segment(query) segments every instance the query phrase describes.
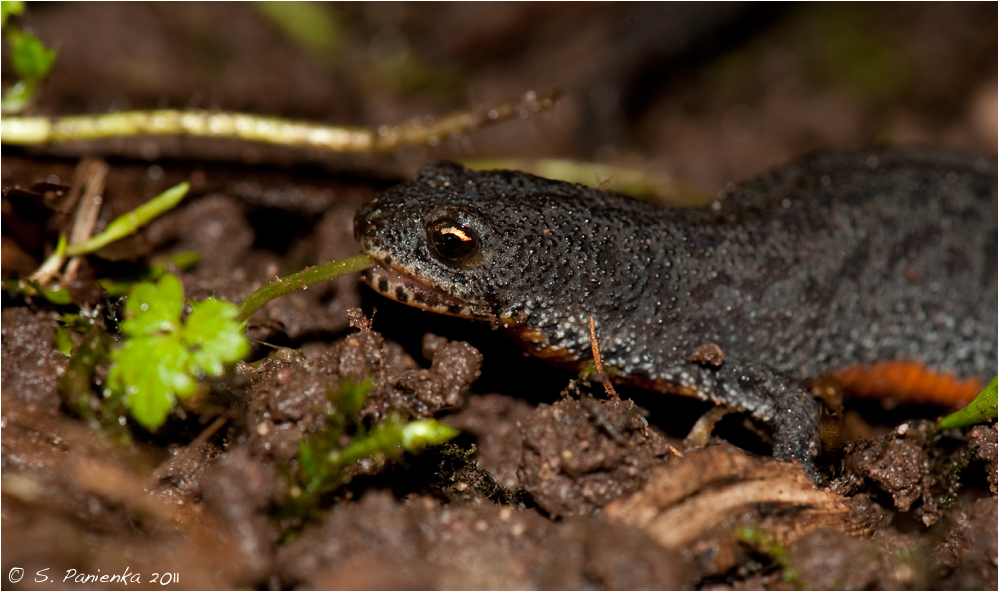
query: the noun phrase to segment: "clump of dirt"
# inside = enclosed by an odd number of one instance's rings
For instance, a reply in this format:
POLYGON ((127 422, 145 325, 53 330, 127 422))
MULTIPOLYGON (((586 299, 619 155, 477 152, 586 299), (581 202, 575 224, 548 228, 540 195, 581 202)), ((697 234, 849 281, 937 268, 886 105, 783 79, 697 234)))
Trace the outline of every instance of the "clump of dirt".
POLYGON ((997 586, 996 558, 999 553, 999 533, 996 528, 999 523, 997 498, 993 496, 979 499, 972 504, 970 508, 963 508, 952 517, 953 526, 941 544, 936 548, 931 556, 935 569, 931 574, 935 579, 934 587, 940 589, 991 589, 997 586))
MULTIPOLYGON (((268 211, 262 211, 227 193, 210 193, 187 207, 168 214, 153 222, 144 235, 146 242, 167 253, 191 251, 204 255, 211 252, 190 273, 183 276, 185 292, 189 298, 200 299, 211 296, 237 302, 273 278, 298 270, 287 268, 289 262, 271 250, 259 248, 258 244, 279 240, 274 235, 292 234, 292 244, 286 246, 296 252, 299 267, 347 257, 358 252, 352 236, 353 211, 368 194, 362 191, 345 192, 349 202, 332 204, 316 223, 314 232, 304 237, 296 237, 302 231, 283 227, 280 223, 295 224, 295 218, 258 221, 262 215, 274 216, 281 208, 300 207, 301 194, 316 193, 305 188, 293 193, 273 188, 270 193, 278 194, 267 201, 268 211)), ((268 303, 255 314, 250 325, 250 336, 264 341, 276 337, 285 340, 298 340, 304 337, 338 332, 347 328, 346 311, 360 303, 355 281, 351 278, 341 279, 303 291, 296 291, 268 303)), ((309 208, 304 216, 316 216, 309 208)), ((322 200, 324 204, 333 200, 328 197, 322 200)))
POLYGON ((941 436, 935 423, 926 420, 905 422, 880 439, 858 440, 847 445, 843 462, 844 473, 833 486, 834 490, 844 493, 859 491, 865 481, 869 481, 882 491, 890 495, 896 509, 907 513, 918 502, 913 514, 927 526, 934 524, 942 517, 947 505, 952 502, 960 481, 961 472, 974 454, 988 453, 987 448, 977 444, 964 447, 948 455, 940 445, 941 436))
POLYGON ((592 519, 575 519, 555 524, 533 509, 515 509, 481 502, 446 508, 430 497, 413 497, 401 502, 384 492, 367 494, 360 502, 336 506, 321 523, 308 528, 295 540, 277 552, 278 571, 283 587, 374 589, 419 588, 423 589, 486 588, 515 589, 586 589, 594 586, 607 589, 678 589, 684 587, 686 570, 678 555, 655 545, 640 532, 592 519))
POLYGON ((371 330, 363 330, 345 338, 315 360, 291 352, 283 359, 269 358, 254 372, 246 395, 248 443, 256 454, 288 463, 298 451, 299 443, 307 433, 322 429, 335 404, 332 395, 347 382, 358 384, 366 380, 373 381, 362 416, 378 422, 394 410, 404 411, 414 418, 428 417, 448 408, 457 407, 478 375, 482 355, 467 343, 454 342, 429 334, 424 338, 424 353, 432 362, 430 369, 422 369, 397 344, 387 343, 381 335, 371 330))
POLYGON ((238 584, 244 586, 267 579, 273 569, 273 552, 282 534, 279 524, 270 516, 274 508, 284 501, 287 492, 285 479, 280 475, 275 462, 256 457, 248 445, 236 445, 212 465, 210 474, 205 475, 202 486, 203 506, 233 539, 226 555, 233 561, 245 566, 239 573, 238 584))
MULTIPOLYGON (((152 223, 146 233, 147 241, 161 250, 192 251, 200 254, 211 253, 212 257, 206 257, 186 279, 185 294, 194 299, 202 299, 211 295, 230 301, 237 301, 253 289, 248 284, 261 275, 261 271, 249 274, 245 266, 239 264, 253 245, 255 238, 254 230, 246 220, 244 204, 227 195, 215 194, 206 196, 187 207, 170 213, 152 223)), ((273 267, 277 266, 277 258, 272 256, 268 259, 251 259, 259 265, 273 267)))
POLYGON ((161 451, 140 444, 123 448, 95 434, 85 423, 59 415, 53 415, 17 400, 8 388, 4 370, 2 452, 0 456, 3 472, 3 553, 5 574, 16 565, 32 578, 20 585, 47 589, 54 581, 65 587, 73 586, 77 574, 132 574, 128 582, 149 584, 152 573, 168 570, 182 574, 185 588, 233 588, 246 581, 243 574, 254 574, 252 565, 230 550, 237 549, 244 538, 225 528, 215 513, 181 495, 162 495, 154 470, 164 457, 161 451))
POLYGON ((313 360, 292 352, 284 359, 271 358, 264 361, 251 377, 251 385, 246 395, 247 411, 245 418, 249 444, 257 454, 284 462, 290 461, 298 451, 299 443, 306 433, 323 428, 328 414, 332 412, 335 404, 331 395, 337 391, 345 380, 359 383, 369 377, 379 386, 416 365, 397 345, 387 347, 380 335, 367 331, 349 336, 317 359, 313 360))
POLYGON ((429 417, 445 409, 459 407, 473 382, 480 376, 480 370, 483 359, 481 354, 472 346, 463 342, 450 342, 446 339, 432 334, 426 334, 423 339, 422 354, 433 363, 429 369, 415 368, 399 374, 391 384, 375 389, 375 395, 364 413, 377 418, 383 417, 392 409, 403 409, 414 417, 429 417))
POLYGON ((598 400, 584 395, 580 400, 562 400, 550 405, 542 404, 522 420, 523 452, 518 480, 544 511, 556 517, 589 515, 609 502, 639 488, 648 478, 650 469, 661 462, 669 452, 669 444, 642 416, 642 411, 632 400, 598 400))
POLYGON ((947 530, 934 528, 932 537, 922 537, 912 533, 907 534, 889 529, 878 530, 869 538, 851 537, 840 531, 824 529, 802 536, 790 550, 787 563, 800 583, 809 589, 990 589, 998 582, 995 560, 997 549, 997 499, 986 497, 969 504, 964 503, 941 524, 947 523, 947 530))
POLYGON ((915 538, 897 535, 862 538, 852 537, 833 529, 823 529, 804 535, 791 549, 788 562, 793 568, 796 579, 806 589, 820 590, 925 589, 929 580, 927 571, 914 564, 919 555, 915 538))
POLYGON ((990 490, 993 494, 997 493, 997 443, 999 439, 996 424, 973 426, 967 434, 970 440, 969 447, 974 457, 984 463, 985 474, 988 481, 990 490))
POLYGON ((535 408, 525 401, 497 394, 485 395, 472 394, 469 398, 464 408, 457 413, 447 417, 445 421, 457 428, 474 436, 478 443, 476 459, 478 464, 493 476, 500 485, 512 490, 522 486, 518 474, 523 446, 522 422, 535 408))
POLYGON ((3 368, 4 393, 11 393, 13 398, 31 407, 53 414, 59 409, 61 402, 59 395, 59 378, 66 369, 69 358, 54 349, 55 333, 57 322, 53 314, 45 312, 32 312, 26 307, 4 308, 2 312, 2 345, 0 349, 0 362, 3 368))

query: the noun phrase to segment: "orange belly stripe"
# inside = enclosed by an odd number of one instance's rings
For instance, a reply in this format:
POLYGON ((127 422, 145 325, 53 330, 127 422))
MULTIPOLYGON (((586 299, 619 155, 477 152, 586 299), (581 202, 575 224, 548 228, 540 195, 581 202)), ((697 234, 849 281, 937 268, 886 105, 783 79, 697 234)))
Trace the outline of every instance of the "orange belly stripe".
POLYGON ((911 361, 893 361, 879 363, 869 366, 855 366, 831 373, 842 383, 845 392, 853 396, 865 398, 889 399, 898 403, 931 404, 947 407, 960 407, 972 401, 984 384, 979 378, 961 379, 949 374, 938 373, 930 370, 920 363, 911 361))

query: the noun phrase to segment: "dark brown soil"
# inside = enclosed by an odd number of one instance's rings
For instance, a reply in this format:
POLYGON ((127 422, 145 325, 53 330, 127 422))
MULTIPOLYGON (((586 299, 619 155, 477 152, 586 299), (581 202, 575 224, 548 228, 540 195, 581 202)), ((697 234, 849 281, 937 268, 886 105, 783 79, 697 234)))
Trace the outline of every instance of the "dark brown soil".
MULTIPOLYGON (((130 423, 127 445, 72 413, 79 383, 65 378, 69 359, 55 347, 60 314, 95 310, 113 332, 120 302, 101 293, 96 278, 127 278, 183 250, 199 252, 199 264, 178 274, 190 299, 214 296, 237 302, 272 277, 354 253, 353 210, 411 167, 432 157, 564 157, 592 159, 673 174, 710 192, 809 150, 881 143, 923 143, 996 155, 996 4, 744 6, 740 5, 497 4, 324 6, 340 30, 333 46, 310 50, 296 44, 251 4, 31 4, 22 22, 61 53, 34 113, 48 115, 164 106, 218 108, 363 125, 390 123, 558 86, 567 96, 552 112, 425 148, 384 156, 336 157, 187 138, 75 144, 52 150, 3 149, 3 278, 22 277, 42 262, 71 223, 51 186, 28 192, 37 182, 70 186, 79 155, 103 155, 110 167, 97 227, 184 179, 194 188, 182 205, 106 254, 82 261, 66 307, 4 293, 2 317, 2 575, 5 588, 126 588, 123 583, 75 583, 75 576, 129 574, 128 588, 478 589, 482 588, 661 589, 997 589, 996 423, 938 433, 931 420, 948 410, 847 401, 845 447, 822 460, 831 481, 817 489, 795 465, 774 461, 759 427, 727 416, 703 446, 683 439, 707 406, 627 389, 614 401, 602 389, 528 359, 491 329, 386 302, 348 277, 274 300, 250 318, 254 353, 153 434, 130 423), (360 419, 369 425, 394 413, 439 418, 463 432, 452 443, 394 459, 362 460, 301 526, 283 517, 301 440, 329 422, 330 392, 369 378, 374 382, 360 419), (153 574, 177 574, 167 587, 152 581, 153 574)), ((4 88, 15 79, 5 61, 4 88)))

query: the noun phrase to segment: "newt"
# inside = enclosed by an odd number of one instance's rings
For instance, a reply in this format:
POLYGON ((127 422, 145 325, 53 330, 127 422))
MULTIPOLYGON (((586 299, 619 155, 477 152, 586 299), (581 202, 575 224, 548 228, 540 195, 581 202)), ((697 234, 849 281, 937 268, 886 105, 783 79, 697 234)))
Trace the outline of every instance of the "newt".
POLYGON ((820 406, 805 386, 808 379, 836 375, 848 389, 896 389, 898 395, 940 401, 937 397, 971 398, 997 371, 997 172, 996 161, 924 148, 814 154, 731 189, 704 207, 666 208, 607 192, 512 171, 474 172, 444 161, 425 165, 412 181, 389 189, 357 210, 354 233, 358 242, 380 265, 366 273, 365 282, 384 296, 422 309, 487 322, 508 332, 531 353, 559 364, 582 367, 592 361, 588 319, 594 317, 604 364, 615 369, 619 380, 663 392, 688 395, 750 413, 773 428, 775 457, 796 460, 815 479, 820 406))

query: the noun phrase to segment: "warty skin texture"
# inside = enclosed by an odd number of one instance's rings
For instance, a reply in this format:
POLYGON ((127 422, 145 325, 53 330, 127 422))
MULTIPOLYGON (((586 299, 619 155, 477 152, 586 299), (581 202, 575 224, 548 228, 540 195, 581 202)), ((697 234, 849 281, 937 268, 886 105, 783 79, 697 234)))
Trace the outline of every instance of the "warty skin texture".
POLYGON ((512 332, 528 350, 559 362, 585 364, 591 359, 587 318, 594 316, 603 360, 635 383, 666 392, 678 392, 750 412, 774 427, 776 457, 798 459, 813 478, 819 408, 801 382, 840 369, 892 360, 915 361, 931 370, 961 377, 990 377, 996 373, 997 332, 996 243, 996 162, 932 150, 911 149, 823 154, 808 157, 746 183, 704 208, 668 209, 584 187, 508 171, 473 172, 445 162, 426 165, 412 182, 390 189, 358 210, 354 234, 364 250, 393 272, 419 280, 419 284, 377 272, 367 278, 372 287, 390 297, 420 307, 489 321, 512 332), (428 240, 433 224, 476 238, 471 257, 449 262, 428 240), (714 342, 725 355, 721 365, 688 360, 698 347, 714 342))

